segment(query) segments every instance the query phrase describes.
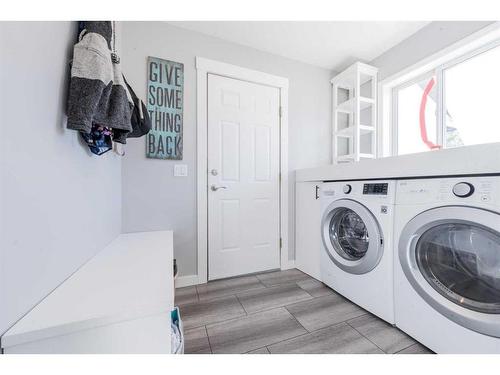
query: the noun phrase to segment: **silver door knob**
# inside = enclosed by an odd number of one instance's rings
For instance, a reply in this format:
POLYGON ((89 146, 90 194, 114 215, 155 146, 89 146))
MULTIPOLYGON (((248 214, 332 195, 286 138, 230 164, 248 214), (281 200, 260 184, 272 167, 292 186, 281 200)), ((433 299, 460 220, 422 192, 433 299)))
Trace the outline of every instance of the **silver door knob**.
POLYGON ((218 175, 218 171, 216 169, 212 169, 210 173, 214 176, 217 176, 218 175))
POLYGON ((210 187, 212 191, 216 191, 220 189, 227 189, 227 187, 225 186, 219 186, 211 185, 211 187, 210 187))

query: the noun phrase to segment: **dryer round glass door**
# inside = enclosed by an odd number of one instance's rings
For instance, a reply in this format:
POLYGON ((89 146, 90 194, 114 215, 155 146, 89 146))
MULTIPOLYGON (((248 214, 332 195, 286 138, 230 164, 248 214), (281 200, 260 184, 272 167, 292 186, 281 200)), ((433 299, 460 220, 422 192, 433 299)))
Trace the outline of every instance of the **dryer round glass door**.
POLYGON ((474 208, 453 206, 434 209, 417 216, 407 224, 401 235, 399 246, 399 256, 401 265, 406 276, 415 289, 431 306, 444 315, 465 327, 488 335, 500 337, 500 215, 484 210, 474 208))
POLYGON ((383 253, 382 240, 380 229, 378 224, 375 218, 367 208, 358 202, 346 199, 341 199, 330 204, 325 211, 322 221, 322 238, 324 246, 330 258, 338 267, 347 272, 355 274, 360 274, 368 272, 376 267, 383 253))

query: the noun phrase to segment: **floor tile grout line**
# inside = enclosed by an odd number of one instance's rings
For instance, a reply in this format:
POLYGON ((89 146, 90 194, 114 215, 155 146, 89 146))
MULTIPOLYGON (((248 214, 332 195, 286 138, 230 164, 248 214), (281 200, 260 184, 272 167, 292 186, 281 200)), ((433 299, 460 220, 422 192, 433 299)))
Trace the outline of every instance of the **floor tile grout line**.
MULTIPOLYGON (((304 328, 306 331, 307 332, 296 336, 294 336, 271 344, 265 345, 267 346, 271 346, 279 344, 287 341, 292 340, 305 336, 312 335, 312 334, 324 329, 331 328, 331 327, 343 324, 347 324, 346 321, 342 321, 344 322, 341 322, 324 327, 313 331, 308 331, 304 326, 304 328)), ((269 347, 268 349, 270 352, 270 354, 272 354, 270 350, 269 347)))
POLYGON ((404 334, 405 335, 413 341, 413 343, 401 349, 394 353, 393 354, 399 353, 399 352, 408 348, 412 346, 417 344, 422 345, 421 343, 401 330, 394 324, 393 327, 404 334))
POLYGON ((251 354, 251 352, 258 350, 263 349, 265 348, 268 352, 269 354, 269 351, 266 346, 262 346, 264 347, 255 348, 257 349, 252 349, 243 353, 244 354, 251 354))
POLYGON ((295 283, 297 286, 299 288, 305 292, 313 298, 315 298, 315 296, 314 296, 306 290, 299 285, 298 282, 295 282, 295 283))
POLYGON ((211 341, 210 343, 210 338, 208 332, 207 326, 206 325, 204 326, 207 337, 208 342, 209 346, 209 347, 211 354, 214 354, 212 348, 211 341))
MULTIPOLYGON (((349 323, 349 320, 348 320, 344 322, 346 323, 346 324, 357 332, 363 337, 368 340, 368 341, 374 345, 379 349, 385 354, 390 354, 377 345, 376 343, 371 340, 357 329, 349 323)), ((354 317, 353 319, 355 319, 354 317)), ((352 320, 351 318, 350 320, 352 320)))
MULTIPOLYGON (((261 280, 254 275, 256 280, 261 287, 251 287, 247 289, 245 289, 227 294, 222 294, 222 295, 207 299, 209 300, 218 298, 239 293, 258 289, 262 289, 266 288, 266 285, 261 282, 261 280)), ((248 277, 247 275, 242 275, 244 276, 239 276, 228 279, 228 280, 237 279, 248 277)), ((196 284, 195 287, 197 292, 198 298, 200 294, 198 287, 203 284, 196 284)), ((202 285, 208 285, 215 282, 216 282, 220 280, 215 280, 213 281, 209 281, 205 284, 202 285)), ((198 300, 202 301, 200 298, 198 300)), ((230 286, 227 288, 231 288, 230 286)), ((206 292, 209 293, 211 292, 206 292)))
POLYGON ((405 350, 413 346, 418 345, 425 347, 426 349, 430 351, 430 354, 435 354, 435 353, 424 345, 419 342, 415 340, 416 341, 412 344, 392 354, 398 354, 404 350, 405 350))
POLYGON ((306 330, 306 332, 311 333, 311 331, 309 331, 306 327, 302 325, 298 319, 294 316, 294 314, 287 309, 287 306, 284 306, 285 309, 293 318, 300 326, 306 330))
POLYGON ((401 349, 396 352, 392 353, 395 354, 396 354, 403 350, 407 349, 412 346, 417 344, 417 342, 413 343, 401 349))
MULTIPOLYGON (((301 301, 291 303, 285 306, 290 306, 296 304, 309 300, 309 301, 323 298, 328 297, 335 295, 339 295, 336 292, 325 295, 319 296, 313 296, 310 294, 306 292, 308 294, 311 296, 311 299, 309 299, 301 301)), ((353 303, 350 301, 349 301, 349 302, 353 303)))
POLYGON ((195 286, 195 287, 197 298, 197 302, 201 301, 200 300, 199 292, 198 289, 198 285, 195 286))
POLYGON ((185 330, 189 330, 197 328, 200 328, 204 326, 209 327, 207 326, 214 325, 218 325, 224 323, 242 318, 249 316, 245 311, 243 307, 243 314, 231 318, 223 319, 223 320, 206 323, 201 324, 201 325, 185 328, 185 330))
POLYGON ((281 308, 286 308, 286 306, 289 306, 294 304, 312 300, 314 297, 310 298, 304 299, 291 303, 291 304, 284 305, 274 306, 260 310, 254 311, 249 312, 248 315, 253 315, 258 313, 265 312, 276 309, 281 308))
MULTIPOLYGON (((395 354, 412 346, 416 344, 420 344, 420 343, 411 337, 407 335, 410 339, 414 341, 414 342, 403 348, 397 351, 398 352, 390 353, 385 351, 369 338, 363 334, 348 322, 354 320, 366 315, 372 315, 376 318, 385 322, 384 320, 374 315, 369 312, 366 312, 368 313, 350 319, 346 321, 347 324, 357 331, 371 342, 378 347, 387 354, 395 354)), ((402 331, 399 330, 395 325, 391 325, 391 328, 394 328, 406 335, 406 333, 402 331)))
MULTIPOLYGON (((347 323, 350 320, 356 319, 366 315, 368 315, 371 313, 367 312, 366 312, 358 316, 344 320, 319 328, 318 328, 314 330, 310 330, 303 326, 293 314, 293 313, 288 310, 287 306, 283 306, 297 321, 300 325, 310 333, 313 333, 319 331, 323 329, 329 328, 340 324, 345 323, 352 327, 351 325, 347 323)), ((314 297, 317 298, 321 298, 319 297, 314 297)))
POLYGON ((202 300, 201 299, 197 302, 210 302, 215 300, 220 299, 227 297, 235 296, 238 294, 240 294, 254 291, 266 289, 266 287, 262 288, 258 287, 260 288, 255 288, 247 289, 230 293, 217 296, 210 298, 209 298, 202 300))
MULTIPOLYGON (((289 311, 287 307, 304 302, 322 298, 330 296, 331 294, 323 296, 313 297, 289 303, 285 305, 275 306, 255 311, 247 311, 239 299, 237 295, 230 295, 235 297, 238 301, 246 314, 231 318, 205 324, 207 325, 220 324, 231 321, 243 318, 248 316, 249 317, 259 313, 267 312, 273 310, 281 308, 285 308, 294 318, 294 319, 298 321, 294 315, 289 311)), ((364 312, 364 313, 358 316, 351 318, 323 327, 311 331, 306 328, 299 322, 298 323, 307 331, 311 333, 319 330, 325 328, 341 323, 369 314, 368 312, 364 312)), ((202 327, 201 326, 197 326, 189 328, 189 329, 202 327)), ((228 295, 224 297, 229 297, 228 295)), ((361 310, 365 311, 364 309, 361 310)))
POLYGON ((297 283, 302 281, 306 281, 308 279, 299 279, 297 280, 292 280, 284 282, 281 282, 276 284, 266 285, 264 282, 263 284, 268 288, 293 284, 297 284, 298 287, 300 287, 297 283))
MULTIPOLYGON (((239 301, 238 297, 236 297, 242 306, 243 310, 245 311, 246 315, 241 315, 236 317, 223 320, 206 324, 208 327, 208 325, 219 324, 239 319, 247 317, 250 317, 259 313, 268 312, 274 310, 281 309, 279 308, 284 308, 291 314, 286 307, 287 305, 276 306, 261 310, 251 312, 247 312, 247 311, 243 306, 243 304, 239 301)), ((300 302, 304 302, 312 299, 304 299, 306 300, 299 301, 296 303, 300 302)), ((202 326, 198 326, 196 327, 192 327, 188 329, 198 328, 202 326)))
POLYGON ((259 279, 259 283, 261 283, 261 284, 264 288, 262 289, 265 289, 270 288, 268 286, 261 281, 259 279))
MULTIPOLYGON (((295 336, 270 344, 266 345, 266 347, 267 347, 285 342, 290 340, 299 338, 305 336, 310 335, 321 330, 325 329, 330 328, 337 325, 346 324, 351 327, 352 328, 349 324, 347 324, 347 321, 343 321, 330 325, 311 331, 310 331, 302 325, 292 313, 287 310, 285 305, 285 308, 301 327, 303 327, 306 332, 302 334, 295 336)), ((271 355, 272 354, 269 348, 268 349, 271 355)), ((382 351, 385 353, 383 350, 382 351)))
POLYGON ((265 288, 267 288, 267 284, 266 286, 258 277, 256 277, 259 283, 265 288))
MULTIPOLYGON (((392 354, 399 354, 404 350, 410 348, 408 347, 403 349, 402 349, 392 354)), ((414 345, 416 344, 412 344, 411 346, 410 344, 410 347, 414 345)))
MULTIPOLYGON (((198 299, 199 300, 195 302, 205 302, 212 301, 217 299, 231 296, 265 289, 269 289, 279 287, 284 287, 288 285, 295 285, 296 286, 314 298, 316 298, 298 285, 297 282, 305 280, 291 281, 274 285, 268 285, 264 284, 261 280, 257 279, 262 287, 254 287, 247 289, 245 289, 230 293, 217 296, 203 300, 200 297, 198 286, 196 286, 196 290, 198 299)), ((195 303, 194 301, 190 304, 195 303)))
POLYGON ((294 282, 291 282, 287 283, 269 286, 265 286, 265 288, 256 288, 237 292, 237 294, 241 294, 248 293, 254 291, 261 291, 265 289, 281 288, 290 287, 296 287, 304 291, 306 291, 305 290, 301 288, 294 282))
MULTIPOLYGON (((236 320, 248 317, 251 317, 259 313, 266 312, 277 309, 283 308, 286 306, 276 306, 278 307, 268 308, 270 309, 260 310, 255 312, 251 312, 245 315, 242 315, 231 318, 225 319, 220 321, 212 322, 204 325, 208 326, 206 327, 213 325, 218 325, 232 321, 236 321, 236 320)), ((195 327, 191 327, 188 329, 198 328, 202 326, 197 326, 195 327)), ((244 307, 243 310, 245 311, 244 307)))
MULTIPOLYGON (((295 336, 290 337, 285 339, 270 343, 266 344, 266 347, 268 347, 275 345, 285 342, 290 340, 299 338, 310 334, 312 333, 307 331, 307 329, 305 333, 302 333, 295 336)), ((269 351, 271 355, 272 354, 269 349, 269 347, 268 350, 269 351)))
POLYGON ((235 293, 227 294, 203 300, 199 300, 179 305, 180 306, 185 306, 197 304, 213 302, 219 300, 226 298, 232 297, 236 297, 236 293, 241 293, 248 292, 254 290, 261 290, 265 288, 254 288, 256 289, 251 289, 244 291, 242 291, 235 293))
MULTIPOLYGON (((310 332, 297 321, 301 328, 302 327, 305 331, 306 332, 296 335, 297 336, 292 336, 283 340, 278 340, 280 341, 273 342, 266 344, 266 347, 281 343, 282 342, 293 339, 310 334, 312 332, 310 332)), ((225 321, 214 323, 212 324, 216 324, 218 325, 222 323, 227 322, 231 320, 235 320, 246 317, 242 316, 237 318, 231 319, 225 321)), ((283 306, 279 307, 277 307, 270 309, 264 311, 267 311, 275 310, 285 307, 283 306)), ((286 311, 296 320, 290 312, 285 308, 286 311)), ((206 325, 207 333, 207 337, 209 337, 208 332, 208 328, 206 325)), ((248 350, 251 351, 259 349, 260 348, 255 348, 255 349, 248 350)), ((253 314, 250 314, 246 316, 250 316, 253 314)), ((269 349, 267 350, 272 354, 269 349)), ((246 352, 244 353, 239 353, 242 354, 248 353, 246 352)))
POLYGON ((250 316, 249 315, 248 311, 247 311, 237 295, 236 294, 234 295, 238 302, 240 304, 244 311, 246 315, 246 316, 250 316))
MULTIPOLYGON (((244 289, 228 293, 229 294, 224 294, 203 300, 200 297, 199 300, 200 302, 213 300, 214 299, 221 298, 227 296, 244 293, 254 291, 261 290, 278 286, 283 286, 287 284, 291 284, 295 283, 293 281, 281 284, 268 286, 269 285, 264 284, 261 280, 257 278, 257 281, 259 286, 257 287, 251 287, 247 289, 244 289)), ((199 297, 200 292, 199 294, 198 286, 197 284, 196 288, 198 296, 199 297)))

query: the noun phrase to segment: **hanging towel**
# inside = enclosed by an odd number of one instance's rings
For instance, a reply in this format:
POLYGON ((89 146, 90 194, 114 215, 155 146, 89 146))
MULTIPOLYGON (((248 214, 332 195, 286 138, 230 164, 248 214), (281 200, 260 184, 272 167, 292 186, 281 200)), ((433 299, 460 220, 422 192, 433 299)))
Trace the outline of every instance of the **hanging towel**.
POLYGON ((93 125, 95 125, 113 129, 113 140, 120 143, 126 143, 127 134, 132 132, 131 117, 134 104, 123 77, 118 59, 112 59, 111 43, 113 32, 111 21, 85 21, 77 43, 74 47, 68 102, 68 119, 67 128, 79 131, 90 135, 93 125))

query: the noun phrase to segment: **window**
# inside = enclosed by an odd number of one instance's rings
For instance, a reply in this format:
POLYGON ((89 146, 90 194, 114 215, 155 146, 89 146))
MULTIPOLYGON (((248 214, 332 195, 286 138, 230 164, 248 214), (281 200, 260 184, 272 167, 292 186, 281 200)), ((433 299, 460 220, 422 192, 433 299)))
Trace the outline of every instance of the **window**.
POLYGON ((403 154, 420 152, 439 147, 437 143, 437 111, 436 100, 437 96, 436 83, 436 77, 433 75, 427 75, 417 79, 417 81, 398 89, 395 97, 397 101, 397 141, 399 154, 403 154))
POLYGON ((437 67, 427 73, 394 88, 392 94, 393 118, 393 154, 406 154, 442 148, 448 148, 494 142, 500 142, 500 50, 500 41, 474 52, 437 67))

